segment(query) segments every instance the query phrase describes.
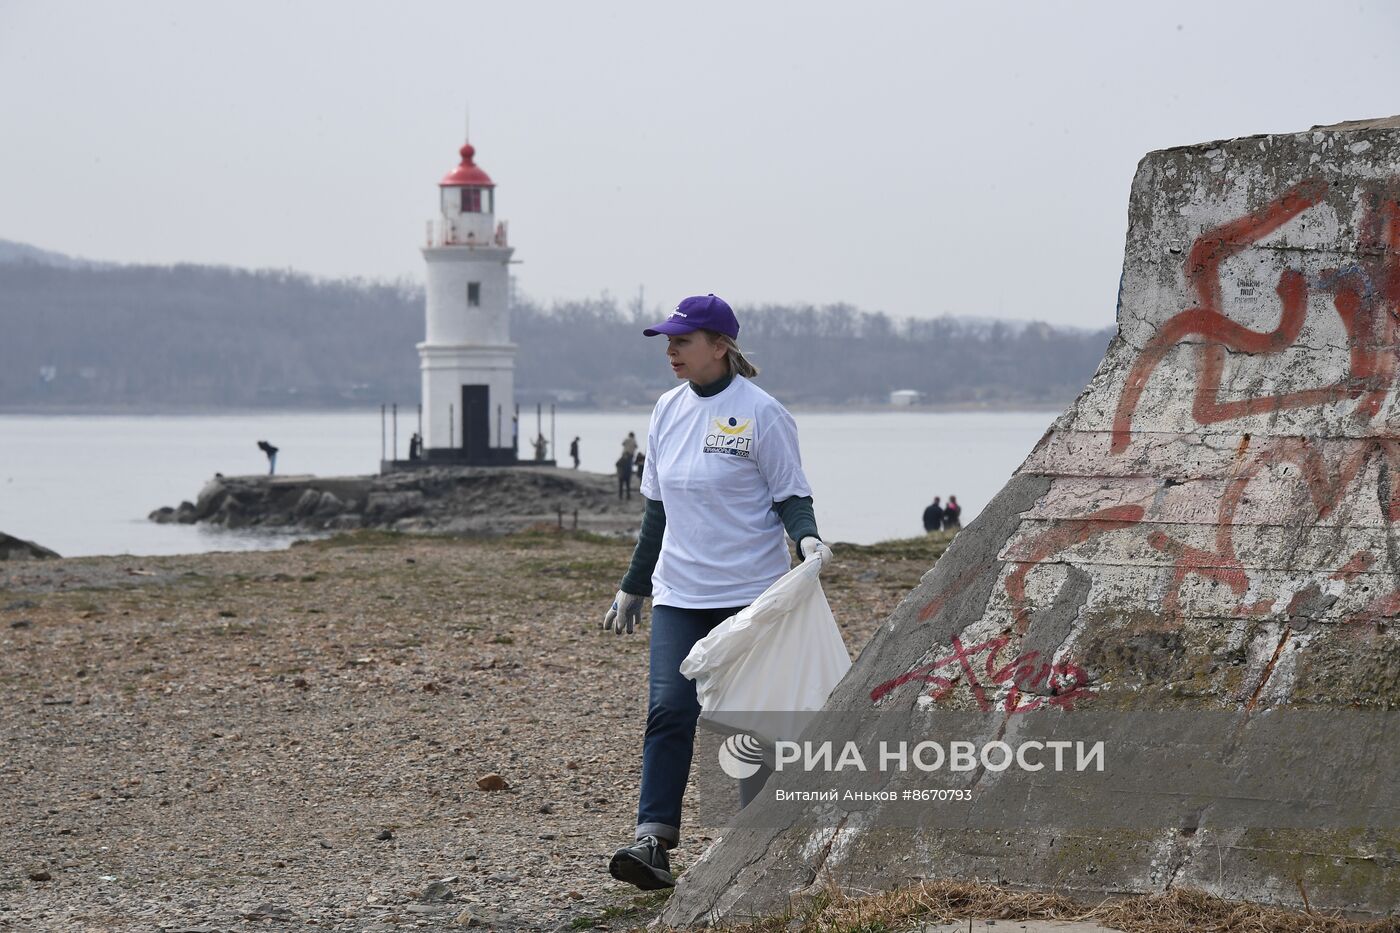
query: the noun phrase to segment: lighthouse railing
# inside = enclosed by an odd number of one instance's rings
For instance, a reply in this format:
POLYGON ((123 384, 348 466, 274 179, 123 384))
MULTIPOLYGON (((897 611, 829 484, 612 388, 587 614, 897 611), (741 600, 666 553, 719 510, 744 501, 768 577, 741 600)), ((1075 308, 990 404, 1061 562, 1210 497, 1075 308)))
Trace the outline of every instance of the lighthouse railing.
POLYGON ((426 221, 425 244, 427 248, 435 248, 447 246, 465 246, 469 247, 486 246, 505 248, 509 246, 509 227, 506 221, 498 221, 493 230, 478 234, 477 230, 468 230, 465 235, 459 235, 456 225, 444 219, 426 221))

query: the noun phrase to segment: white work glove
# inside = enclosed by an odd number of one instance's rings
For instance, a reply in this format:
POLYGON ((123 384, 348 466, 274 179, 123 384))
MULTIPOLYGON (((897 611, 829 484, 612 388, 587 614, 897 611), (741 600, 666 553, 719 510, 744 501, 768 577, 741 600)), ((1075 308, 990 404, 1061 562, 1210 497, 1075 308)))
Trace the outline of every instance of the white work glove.
POLYGON ((833 561, 833 554, 830 548, 818 538, 814 536, 806 536, 799 543, 799 551, 805 561, 814 555, 819 558, 822 570, 833 561))
POLYGON ((636 626, 640 623, 642 605, 644 597, 619 590, 610 608, 605 615, 600 627, 605 631, 610 629, 621 635, 625 629, 627 634, 634 634, 636 626))

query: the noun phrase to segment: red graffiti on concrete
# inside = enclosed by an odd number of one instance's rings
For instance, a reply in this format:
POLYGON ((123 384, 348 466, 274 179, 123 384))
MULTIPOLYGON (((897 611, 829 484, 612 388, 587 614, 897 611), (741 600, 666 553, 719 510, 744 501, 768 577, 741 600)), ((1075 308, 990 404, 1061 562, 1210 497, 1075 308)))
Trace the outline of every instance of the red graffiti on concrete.
POLYGON ((1012 605, 1014 630, 1019 635, 1024 635, 1031 621, 1030 608, 1025 597, 1026 578, 1034 567, 1070 547, 1111 531, 1129 527, 1141 521, 1145 510, 1141 506, 1129 505, 1108 508, 1079 518, 1060 521, 1031 540, 1026 547, 1027 556, 1007 578, 1005 588, 1012 605))
POLYGON ((988 688, 1009 687, 1007 694, 1001 705, 1006 713, 1026 713, 1049 706, 1072 709, 1075 701, 1085 695, 1088 678, 1084 670, 1071 662, 1044 662, 1039 651, 1024 652, 1003 665, 998 662, 1001 651, 1012 641, 1012 635, 1005 633, 992 639, 965 647, 958 636, 953 637, 951 654, 879 685, 870 694, 872 701, 877 703, 887 694, 903 684, 918 681, 932 686, 929 696, 936 701, 944 700, 952 691, 960 677, 965 678, 979 709, 987 713, 996 706, 988 696, 988 688), (974 663, 979 655, 986 655, 981 666, 974 663), (1022 703, 1022 695, 1030 695, 1029 699, 1022 703), (948 673, 935 673, 946 668, 948 673))
MULTIPOLYGON (((1356 243, 1357 264, 1349 268, 1324 270, 1317 283, 1327 291, 1348 338, 1348 373, 1332 385, 1228 401, 1219 398, 1226 353, 1233 350, 1265 357, 1283 352, 1298 340, 1308 309, 1308 282, 1302 273, 1289 268, 1280 272, 1276 289, 1282 313, 1273 332, 1256 332, 1229 319, 1222 311, 1221 265, 1322 201, 1329 188, 1322 180, 1309 180, 1292 188, 1259 209, 1200 235, 1189 252, 1184 272, 1196 296, 1196 305, 1170 318, 1150 340, 1130 370, 1116 408, 1111 444, 1112 453, 1124 453, 1132 440, 1132 420, 1149 378, 1168 352, 1187 337, 1199 337, 1193 418, 1203 426, 1243 417, 1354 399, 1351 417, 1368 424, 1375 417, 1396 383, 1400 352, 1400 184, 1373 187, 1363 192, 1364 209, 1356 243)), ((1196 574, 1222 584, 1242 598, 1250 583, 1234 547, 1235 515, 1253 478, 1274 464, 1288 462, 1299 467, 1320 521, 1333 512, 1346 490, 1377 456, 1383 457, 1381 500, 1386 521, 1400 521, 1400 443, 1384 430, 1355 444, 1339 458, 1326 458, 1322 442, 1300 437, 1273 437, 1244 456, 1248 435, 1220 502, 1213 551, 1188 545, 1159 530, 1149 534, 1149 545, 1172 557, 1173 575, 1162 605, 1168 615, 1180 613, 1180 589, 1189 575, 1196 574)), ((1361 615, 1369 618, 1400 605, 1398 593, 1377 598, 1361 615)), ((1239 605, 1240 614, 1261 615, 1271 611, 1272 599, 1239 605)), ((1348 580, 1361 572, 1358 553, 1346 567, 1348 580)))
MULTIPOLYGON (((993 707, 969 659, 980 651, 988 651, 985 674, 990 685, 1010 687, 1003 709, 1010 714, 1040 709, 1047 703, 1068 709, 1086 693, 1087 676, 1081 668, 1067 661, 1041 661, 1038 650, 1024 653, 1005 665, 993 668, 1000 651, 1015 637, 1024 636, 1032 618, 1025 592, 1026 579, 1031 570, 1048 559, 1073 546, 1114 530, 1130 527, 1142 520, 1144 509, 1137 505, 1109 507, 1079 518, 1057 522, 1024 544, 1025 559, 1011 559, 1018 566, 1006 577, 1005 588, 1012 610, 1012 631, 964 650, 959 637, 952 638, 953 654, 878 685, 870 694, 872 701, 877 702, 896 687, 917 680, 934 686, 929 695, 938 701, 949 695, 956 681, 958 670, 950 677, 932 672, 955 663, 966 677, 979 708, 987 712, 993 707), (1034 698, 1023 704, 1019 699, 1023 691, 1035 694, 1034 698)), ((979 566, 965 571, 926 605, 919 615, 921 622, 931 617, 984 570, 979 566)))
POLYGON ((1227 258, 1234 257, 1320 202, 1328 191, 1325 181, 1311 180, 1294 187, 1256 211, 1200 235, 1189 252, 1185 271, 1198 303, 1169 319, 1146 344, 1129 372, 1115 412, 1111 449, 1115 454, 1125 452, 1132 438, 1132 419, 1150 377, 1167 353, 1189 336, 1204 338, 1197 348, 1197 378, 1192 417, 1202 425, 1286 409, 1316 406, 1349 398, 1360 400, 1352 413, 1361 420, 1372 419, 1395 384, 1397 369, 1397 340, 1400 336, 1400 204, 1394 186, 1369 192, 1356 250, 1361 259, 1354 269, 1327 270, 1320 279, 1333 295, 1333 304, 1348 337, 1349 373, 1332 385, 1229 401, 1219 399, 1223 369, 1228 350, 1266 356, 1280 353, 1296 342, 1307 314, 1308 284, 1303 273, 1287 268, 1280 273, 1276 289, 1282 309, 1278 326, 1271 332, 1256 332, 1224 315, 1219 267, 1227 258))
MULTIPOLYGON (((1192 415, 1199 424, 1209 425, 1249 416, 1353 400, 1350 416, 1367 425, 1375 419, 1400 377, 1400 181, 1365 190, 1353 267, 1325 270, 1310 283, 1302 272, 1286 268, 1278 275, 1279 324, 1269 332, 1254 331, 1230 319, 1224 312, 1221 266, 1324 200, 1329 185, 1317 179, 1302 182, 1253 212, 1201 234, 1189 250, 1184 271, 1196 304, 1176 314, 1158 329, 1129 370, 1114 415, 1110 450, 1121 455, 1131 446, 1133 419, 1150 377, 1170 351, 1189 338, 1198 338, 1192 415), (1224 368, 1230 350, 1267 358, 1294 347, 1307 317, 1310 287, 1329 294, 1348 341, 1348 371, 1333 384, 1230 400, 1220 398, 1224 368)), ((1293 464, 1299 469, 1318 521, 1332 515, 1355 480, 1380 459, 1377 496, 1385 522, 1400 522, 1400 438, 1383 427, 1370 435, 1339 444, 1340 454, 1330 452, 1325 441, 1301 437, 1273 437, 1251 446, 1248 434, 1241 443, 1218 508, 1213 546, 1197 548, 1158 528, 1148 533, 1147 544, 1170 558, 1171 576, 1161 604, 1165 616, 1180 616, 1184 581, 1193 574, 1228 588, 1239 599, 1238 614, 1255 618, 1272 613, 1275 600, 1244 601, 1251 581, 1234 543, 1236 520, 1251 482, 1277 464, 1293 464)), ((1004 584, 1012 615, 1009 629, 992 639, 967 647, 954 635, 951 654, 878 685, 869 696, 876 703, 905 683, 928 684, 932 700, 947 699, 959 679, 965 679, 979 708, 990 711, 989 688, 1007 689, 1004 711, 1014 714, 1053 705, 1068 709, 1088 695, 1088 675, 1073 663, 1043 659, 1033 650, 999 665, 1000 652, 1028 631, 1033 618, 1025 587, 1029 572, 1068 549, 1107 532, 1131 527, 1144 521, 1145 508, 1129 504, 1055 522, 1024 543, 1004 584)), ((985 571, 1000 572, 997 568, 971 567, 936 594, 917 615, 921 622, 933 618, 985 571)), ((1381 624, 1400 613, 1400 588, 1379 594, 1343 622, 1381 624)), ((1347 583, 1372 570, 1377 556, 1365 550, 1356 552, 1330 579, 1347 583)), ((1302 596, 1296 593, 1287 610, 1294 611, 1302 596)))
POLYGON ((1356 553, 1340 568, 1332 575, 1333 579, 1349 581, 1368 571, 1375 561, 1374 555, 1364 550, 1356 553))
POLYGON ((1388 620, 1393 620, 1400 612, 1400 590, 1386 594, 1378 596, 1369 604, 1356 613, 1344 620, 1345 624, 1354 625, 1383 623, 1388 620))
MULTIPOLYGON (((1400 467, 1400 442, 1374 438, 1355 444, 1339 458, 1326 458, 1320 443, 1305 438, 1273 437, 1251 449, 1248 437, 1241 443, 1238 462, 1223 492, 1216 519, 1214 551, 1188 546, 1158 529, 1149 534, 1148 544, 1173 558, 1173 577, 1161 605, 1165 615, 1174 616, 1180 613, 1180 590, 1187 576, 1196 574, 1227 586, 1238 596, 1243 597, 1249 586, 1248 576, 1236 553, 1234 541, 1235 519, 1250 483, 1266 469, 1285 462, 1298 466, 1319 520, 1329 517, 1343 499, 1345 491, 1378 455, 1384 457, 1393 475, 1400 467)), ((1400 490, 1394 483, 1384 512, 1387 521, 1400 521, 1400 490)), ((1274 601, 1267 599, 1251 604, 1241 604, 1237 612, 1246 615, 1267 614, 1274 601)), ((1356 554, 1347 565, 1351 577, 1362 571, 1355 566, 1363 554, 1356 554)), ((1367 554, 1368 565, 1375 559, 1367 554)))
POLYGON ((966 570, 948 586, 926 604, 917 616, 920 622, 926 621, 933 617, 952 599, 962 592, 985 569, 981 566, 975 565, 966 570))

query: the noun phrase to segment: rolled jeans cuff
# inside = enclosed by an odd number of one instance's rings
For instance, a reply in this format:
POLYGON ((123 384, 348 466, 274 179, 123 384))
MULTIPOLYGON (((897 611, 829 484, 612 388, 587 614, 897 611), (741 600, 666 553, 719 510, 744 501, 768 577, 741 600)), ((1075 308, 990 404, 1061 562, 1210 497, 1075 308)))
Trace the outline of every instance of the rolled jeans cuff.
POLYGON ((666 843, 668 848, 672 848, 679 844, 679 828, 656 822, 637 824, 635 838, 639 841, 649 835, 655 836, 662 841, 666 843))

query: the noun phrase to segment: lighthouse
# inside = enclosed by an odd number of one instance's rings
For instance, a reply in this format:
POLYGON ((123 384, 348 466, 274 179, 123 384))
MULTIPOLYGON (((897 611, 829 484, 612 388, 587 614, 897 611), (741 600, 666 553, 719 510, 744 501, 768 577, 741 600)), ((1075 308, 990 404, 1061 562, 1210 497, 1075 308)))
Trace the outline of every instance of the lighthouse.
POLYGON ((516 347, 510 340, 508 267, 513 251, 508 242, 506 224, 495 219, 495 183, 474 161, 475 148, 468 142, 460 148, 460 163, 439 181, 439 217, 428 223, 427 241, 422 251, 426 264, 426 334, 418 346, 422 383, 424 457, 428 460, 479 465, 515 463, 516 457, 514 370, 516 347))

